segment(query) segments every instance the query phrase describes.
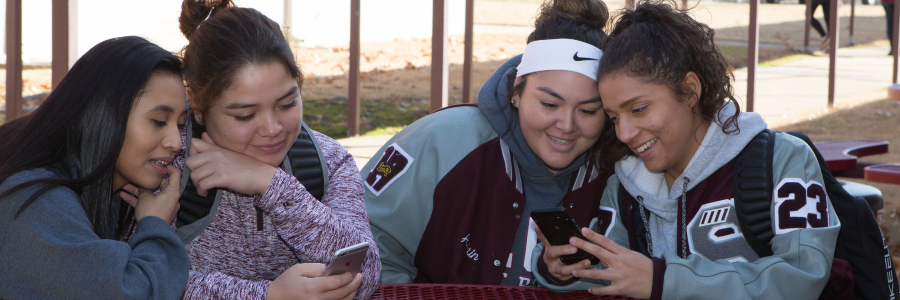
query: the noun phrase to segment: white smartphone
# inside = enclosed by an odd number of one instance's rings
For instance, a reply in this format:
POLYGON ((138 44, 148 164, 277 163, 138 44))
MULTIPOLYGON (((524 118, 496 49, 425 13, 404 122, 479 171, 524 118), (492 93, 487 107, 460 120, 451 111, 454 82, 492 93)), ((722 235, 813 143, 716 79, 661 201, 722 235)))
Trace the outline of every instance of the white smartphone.
POLYGON ((358 244, 341 249, 336 251, 333 258, 326 268, 325 276, 337 275, 349 272, 354 276, 359 273, 360 268, 365 260, 369 245, 366 241, 358 244))

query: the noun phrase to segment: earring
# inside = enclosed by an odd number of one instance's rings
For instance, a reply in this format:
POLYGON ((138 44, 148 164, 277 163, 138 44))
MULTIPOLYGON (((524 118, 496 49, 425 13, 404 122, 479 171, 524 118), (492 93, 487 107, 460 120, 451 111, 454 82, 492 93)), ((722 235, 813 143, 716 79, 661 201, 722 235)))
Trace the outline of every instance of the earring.
POLYGON ((202 120, 202 118, 198 116, 197 117, 196 116, 198 125, 203 125, 202 120))
POLYGON ((517 100, 514 98, 510 100, 510 104, 513 106, 516 106, 517 104, 517 100))

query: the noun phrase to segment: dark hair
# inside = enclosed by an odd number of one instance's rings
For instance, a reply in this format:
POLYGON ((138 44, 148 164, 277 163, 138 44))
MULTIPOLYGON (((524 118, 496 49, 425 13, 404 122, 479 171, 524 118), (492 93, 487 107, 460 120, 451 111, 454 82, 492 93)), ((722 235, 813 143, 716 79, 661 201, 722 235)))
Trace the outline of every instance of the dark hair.
POLYGON ((16 217, 41 194, 54 187, 63 186, 70 188, 77 194, 96 234, 105 239, 115 238, 115 222, 120 222, 119 211, 115 210, 112 181, 116 160, 123 145, 129 115, 134 102, 141 94, 152 73, 163 72, 180 75, 180 61, 175 55, 140 37, 130 36, 106 40, 93 47, 78 60, 38 109, 31 114, 11 121, 0 127, 0 183, 17 173, 34 168, 46 168, 58 174, 61 178, 33 180, 16 186, 0 194, 0 199, 31 186, 37 185, 38 190, 19 208, 16 217))
POLYGON ((298 86, 302 89, 303 75, 296 63, 292 52, 278 24, 255 9, 235 7, 230 0, 184 0, 181 14, 178 20, 180 29, 189 42, 182 52, 184 63, 184 76, 192 95, 192 100, 199 111, 206 112, 224 90, 228 88, 239 70, 248 65, 261 65, 273 62, 281 63, 298 82, 298 86))
MULTIPOLYGON (((580 41, 601 48, 607 38, 607 34, 603 30, 608 21, 609 14, 605 3, 599 0, 551 0, 543 4, 535 21, 535 30, 527 37, 527 43, 540 40, 559 39, 570 39, 580 41)), ((600 155, 601 146, 600 141, 608 139, 616 139, 614 128, 607 117, 603 131, 597 142, 587 150, 588 156, 588 167, 596 166, 604 174, 611 171, 616 160, 608 159, 606 155, 600 155)), ((509 90, 510 100, 522 94, 527 84, 529 74, 519 77, 518 83, 510 84, 509 90)), ((517 108, 507 103, 514 112, 512 121, 515 122, 517 117, 517 108)))
MULTIPOLYGON (((705 120, 718 123, 726 134, 740 130, 736 120, 740 113, 739 104, 734 97, 732 83, 733 77, 730 65, 714 43, 714 30, 705 24, 698 22, 689 16, 686 11, 677 9, 677 5, 660 0, 647 0, 639 3, 633 11, 622 10, 610 35, 609 40, 603 47, 604 55, 599 65, 598 80, 620 74, 638 78, 647 83, 664 84, 682 100, 697 95, 683 82, 688 72, 694 72, 699 79, 701 86, 698 102, 694 112, 705 120), (737 108, 735 113, 723 121, 718 118, 717 114, 730 101, 737 108)), ((603 142, 606 153, 621 159, 634 154, 625 144, 616 139, 603 142)))

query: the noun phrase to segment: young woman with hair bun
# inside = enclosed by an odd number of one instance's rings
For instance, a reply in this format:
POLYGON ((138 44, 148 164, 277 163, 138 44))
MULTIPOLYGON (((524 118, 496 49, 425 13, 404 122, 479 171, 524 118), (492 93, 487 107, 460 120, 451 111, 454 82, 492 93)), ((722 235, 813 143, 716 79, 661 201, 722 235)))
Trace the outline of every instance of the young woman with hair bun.
POLYGON ((603 113, 596 85, 596 68, 602 54, 600 49, 606 37, 603 29, 608 18, 607 6, 599 0, 553 0, 543 4, 524 53, 507 61, 488 79, 479 92, 477 107, 471 105, 444 109, 416 121, 388 141, 361 171, 366 189, 367 206, 373 233, 381 251, 383 283, 454 283, 535 286, 531 249, 544 238, 537 233, 529 216, 532 209, 566 207, 581 226, 589 226, 601 213, 597 208, 613 163, 598 147, 598 141, 615 138, 603 113))
MULTIPOLYGON (((633 11, 623 10, 605 46, 605 57, 599 64, 598 85, 605 112, 614 124, 617 138, 603 148, 618 161, 603 194, 601 208, 613 212, 616 217, 607 231, 582 230, 588 241, 573 238, 566 247, 583 249, 599 258, 604 268, 579 268, 541 276, 573 275, 584 280, 603 280, 599 283, 580 282, 565 286, 550 286, 556 289, 588 289, 598 295, 619 295, 647 299, 818 299, 827 282, 837 299, 847 295, 846 277, 850 270, 846 261, 832 259, 840 223, 825 192, 822 173, 815 155, 806 142, 789 134, 766 131, 767 125, 758 113, 741 112, 733 94, 732 76, 728 63, 715 45, 712 28, 696 21, 671 2, 646 1, 638 4, 633 11), (751 167, 752 154, 736 159, 746 148, 760 150, 760 139, 771 145, 771 182, 759 184, 773 197, 758 197, 754 203, 739 197, 734 169, 751 167), (755 231, 743 231, 744 224, 772 234, 768 243, 755 231), (761 216, 745 214, 758 206, 761 216), (768 218, 772 224, 753 221, 768 218), (768 255, 758 249, 770 250, 768 255)), ((750 181, 744 180, 740 186, 744 189, 750 181)))
POLYGON ((369 229, 357 167, 351 155, 334 140, 302 124, 301 92, 303 76, 278 24, 256 10, 234 6, 230 0, 214 1, 184 0, 179 21, 181 30, 189 42, 183 51, 185 77, 194 123, 189 155, 185 160, 187 180, 176 225, 191 258, 191 273, 184 299, 335 299, 368 298, 377 288, 380 265, 378 251, 369 229), (357 276, 348 273, 325 276, 325 267, 336 251, 362 242, 368 242, 366 259, 357 276))

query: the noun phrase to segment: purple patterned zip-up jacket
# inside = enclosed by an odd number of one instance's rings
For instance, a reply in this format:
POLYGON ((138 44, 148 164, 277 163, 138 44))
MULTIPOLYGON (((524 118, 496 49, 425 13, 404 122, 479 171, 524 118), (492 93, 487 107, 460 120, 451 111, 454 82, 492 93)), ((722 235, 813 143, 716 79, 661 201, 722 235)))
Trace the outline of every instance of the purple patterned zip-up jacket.
POLYGON ((322 201, 315 199, 297 179, 279 168, 264 195, 248 196, 225 191, 220 199, 214 219, 204 231, 186 246, 191 260, 189 284, 182 299, 265 299, 269 283, 296 263, 327 263, 336 250, 362 242, 369 242, 370 248, 361 271, 362 279, 356 298, 367 299, 377 290, 381 268, 378 250, 373 239, 365 207, 363 190, 358 169, 352 156, 336 141, 318 132, 312 131, 316 137, 327 164, 329 181, 322 201), (262 218, 258 219, 257 207, 262 211, 262 218))

